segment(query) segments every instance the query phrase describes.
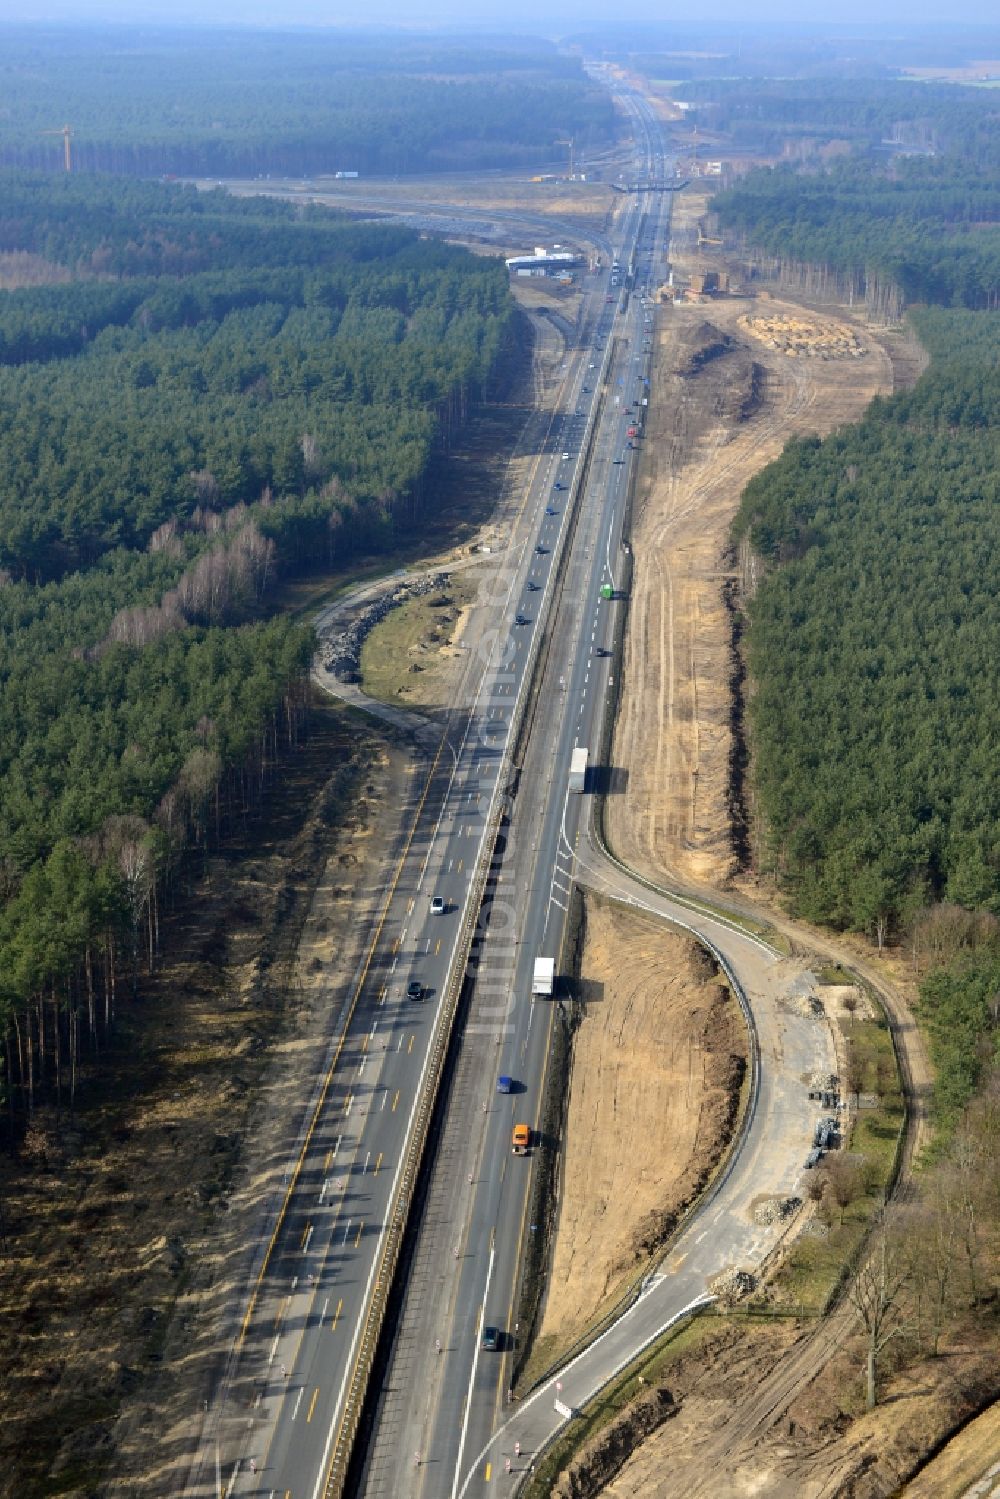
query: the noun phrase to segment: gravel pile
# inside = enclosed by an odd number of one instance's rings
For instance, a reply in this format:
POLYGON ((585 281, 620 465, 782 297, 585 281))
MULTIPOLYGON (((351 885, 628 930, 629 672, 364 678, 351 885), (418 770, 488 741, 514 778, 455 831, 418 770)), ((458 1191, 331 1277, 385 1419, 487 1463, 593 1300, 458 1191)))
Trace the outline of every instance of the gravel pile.
POLYGON ((782 1199, 773 1198, 758 1204, 754 1211, 754 1222, 761 1226, 768 1226, 787 1219, 801 1206, 801 1200, 795 1196, 782 1199))
POLYGON ((732 1302, 740 1300, 754 1291, 757 1283, 755 1277, 747 1272, 735 1268, 722 1272, 711 1284, 712 1291, 719 1299, 732 1302))
POLYGON ((376 598, 344 628, 324 638, 321 647, 321 658, 324 668, 340 681, 360 682, 360 656, 363 644, 369 633, 394 609, 413 598, 425 595, 448 586, 449 578, 448 573, 440 573, 410 582, 398 584, 376 598))

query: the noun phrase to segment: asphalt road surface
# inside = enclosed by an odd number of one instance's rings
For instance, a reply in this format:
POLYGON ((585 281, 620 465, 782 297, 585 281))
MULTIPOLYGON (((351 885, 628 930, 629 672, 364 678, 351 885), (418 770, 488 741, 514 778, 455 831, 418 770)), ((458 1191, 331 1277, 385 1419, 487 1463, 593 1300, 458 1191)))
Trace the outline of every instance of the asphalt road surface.
MULTIPOLYGON (((484 942, 479 963, 488 980, 475 995, 416 1246, 406 1295, 366 1456, 361 1491, 369 1499, 437 1499, 473 1493, 512 1494, 542 1447, 579 1406, 675 1319, 708 1297, 711 1278, 731 1265, 753 1267, 770 1251, 780 1229, 756 1226, 749 1205, 760 1196, 791 1196, 799 1186, 816 1116, 802 1080, 814 1071, 834 1071, 831 1038, 776 953, 735 925, 649 888, 615 867, 590 840, 589 798, 567 792, 571 748, 596 744, 611 667, 615 603, 600 601, 600 587, 619 579, 623 502, 631 454, 627 444, 628 406, 645 389, 647 309, 634 293, 615 323, 617 341, 605 374, 605 400, 541 693, 541 709, 520 781, 496 895, 504 909, 496 943, 484 942), (515 1295, 527 1238, 535 1229, 528 1218, 529 1161, 511 1154, 511 1126, 537 1118, 554 1015, 552 1004, 529 998, 534 957, 558 955, 570 884, 576 878, 695 932, 715 950, 742 995, 759 1050, 744 1136, 728 1171, 640 1299, 605 1336, 520 1405, 510 1403, 509 1388, 516 1338, 515 1295), (493 1091, 498 1074, 514 1077, 518 1091, 513 1097, 493 1091), (483 1347, 483 1328, 497 1329, 497 1347, 483 1347)), ((641 272, 647 243, 662 252, 670 199, 638 203, 642 243, 626 239, 619 256, 624 267, 634 247, 641 272)), ((655 121, 640 117, 636 128, 650 161, 659 166, 655 121)))
MULTIPOLYGON (((555 1006, 529 998, 534 958, 559 953, 570 885, 585 860, 589 878, 616 881, 619 892, 705 931, 750 992, 774 990, 759 973, 777 960, 746 936, 630 883, 589 845, 589 796, 568 793, 568 767, 574 746, 595 744, 609 678, 616 605, 600 596, 621 577, 621 526, 634 451, 628 437, 648 384, 651 313, 644 300, 648 247, 662 253, 669 230, 669 195, 630 198, 614 245, 622 269, 589 279, 583 343, 568 356, 562 410, 539 424, 540 446, 523 509, 491 607, 496 620, 472 709, 452 719, 412 791, 412 830, 384 899, 364 964, 343 1010, 297 1154, 288 1164, 275 1213, 254 1250, 252 1285, 226 1379, 210 1412, 187 1492, 279 1495, 289 1499, 320 1499, 326 1492, 376 1288, 384 1277, 388 1228, 403 1193, 407 1142, 420 1127, 423 1091, 449 1015, 445 1002, 469 960, 478 975, 441 1147, 365 1473, 366 1493, 440 1499, 488 1484, 509 1493, 518 1476, 513 1443, 533 1453, 561 1421, 547 1390, 515 1410, 507 1404, 515 1288, 526 1239, 530 1158, 511 1155, 511 1127, 536 1121, 555 1006), (482 914, 475 874, 491 855, 510 778, 511 729, 524 707, 535 666, 543 673, 526 754, 482 914), (479 1349, 486 1323, 501 1330, 496 1351, 479 1349), (516 1078, 517 1092, 496 1094, 500 1073, 516 1078)), ((762 1037, 759 1096, 747 1140, 694 1243, 617 1326, 560 1380, 567 1410, 676 1311, 676 1302, 697 1299, 714 1268, 754 1253, 760 1237, 743 1219, 747 1191, 765 1191, 804 1156, 810 1127, 799 1075, 823 1053, 821 1028, 785 1023, 776 1043, 760 1018, 762 1037), (794 1141, 776 1167, 770 1157, 777 1133, 794 1141), (785 1072, 773 1064, 783 1045, 785 1072)), ((639 175, 665 170, 658 126, 639 100, 623 96, 635 124, 639 175)))

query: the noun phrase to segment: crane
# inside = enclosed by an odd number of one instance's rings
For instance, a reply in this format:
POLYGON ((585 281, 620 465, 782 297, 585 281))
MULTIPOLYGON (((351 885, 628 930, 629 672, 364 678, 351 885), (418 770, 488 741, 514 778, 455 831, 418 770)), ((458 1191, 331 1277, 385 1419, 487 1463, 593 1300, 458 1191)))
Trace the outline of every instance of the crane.
POLYGON ((575 143, 573 138, 557 138, 554 143, 558 145, 565 145, 569 147, 569 179, 574 180, 574 145, 575 143))
POLYGON ((65 169, 68 173, 72 170, 71 151, 71 138, 72 132, 70 126, 67 124, 59 128, 40 132, 45 136, 60 135, 63 137, 64 145, 64 161, 65 169))

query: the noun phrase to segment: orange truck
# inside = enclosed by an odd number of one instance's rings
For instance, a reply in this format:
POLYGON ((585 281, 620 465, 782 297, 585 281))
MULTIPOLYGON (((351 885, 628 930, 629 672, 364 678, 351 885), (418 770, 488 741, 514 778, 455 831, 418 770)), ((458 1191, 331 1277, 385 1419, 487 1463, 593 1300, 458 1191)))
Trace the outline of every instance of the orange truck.
POLYGON ((526 1124, 518 1124, 514 1126, 512 1137, 512 1153, 516 1155, 527 1155, 531 1140, 531 1128, 526 1124))

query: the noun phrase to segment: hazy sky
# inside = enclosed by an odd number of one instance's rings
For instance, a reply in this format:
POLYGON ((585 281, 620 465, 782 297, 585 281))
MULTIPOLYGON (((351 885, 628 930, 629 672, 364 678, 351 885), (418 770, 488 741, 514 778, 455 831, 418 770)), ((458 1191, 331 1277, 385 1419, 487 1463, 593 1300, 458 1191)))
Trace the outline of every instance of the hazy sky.
POLYGON ((816 23, 913 24, 946 22, 952 25, 998 23, 998 0, 853 0, 814 0, 807 8, 795 0, 755 0, 750 9, 744 0, 713 0, 709 6, 692 0, 667 5, 658 0, 508 0, 429 0, 417 5, 404 0, 364 0, 363 5, 345 0, 191 0, 6 0, 1 9, 6 20, 108 20, 137 22, 195 21, 277 26, 301 24, 358 26, 383 23, 415 26, 485 24, 495 28, 553 32, 582 29, 619 20, 623 29, 632 21, 743 24, 751 31, 755 23, 816 23))

